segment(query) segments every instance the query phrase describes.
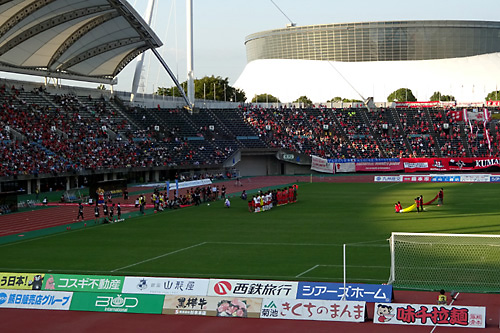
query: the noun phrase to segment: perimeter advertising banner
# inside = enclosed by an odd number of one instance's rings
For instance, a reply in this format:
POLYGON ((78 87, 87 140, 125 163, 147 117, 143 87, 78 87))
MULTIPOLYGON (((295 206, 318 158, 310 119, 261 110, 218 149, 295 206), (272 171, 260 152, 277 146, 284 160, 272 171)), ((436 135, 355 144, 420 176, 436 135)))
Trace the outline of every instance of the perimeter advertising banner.
POLYGON ((72 299, 73 292, 62 292, 34 290, 10 290, 0 289, 0 308, 36 309, 51 310, 69 310, 72 299))
POLYGON ((29 290, 41 290, 44 278, 44 274, 38 273, 0 273, 0 289, 6 289, 29 290))
POLYGON ((195 296, 184 295, 180 296, 166 295, 163 306, 163 314, 214 316, 221 317, 255 318, 259 318, 262 302, 262 298, 237 297, 233 297, 195 296))
POLYGON ((480 328, 485 328, 486 320, 486 307, 460 306, 451 306, 394 303, 390 304, 380 303, 376 303, 374 310, 374 323, 379 324, 419 325, 424 326, 440 326, 457 327, 480 328))
POLYGON ((144 277, 125 277, 125 279, 122 292, 127 293, 152 294, 175 295, 199 295, 206 296, 210 279, 168 278, 144 277))
POLYGON ((101 276, 81 275, 59 274, 46 274, 44 283, 43 284, 43 290, 75 291, 96 292, 113 292, 117 293, 122 292, 124 277, 116 276, 101 276))
POLYGON ((256 297, 265 298, 274 297, 282 299, 295 299, 297 292, 298 282, 286 281, 273 281, 251 280, 236 280, 210 279, 210 281, 207 295, 210 296, 238 297, 256 297))
POLYGON ((341 300, 345 294, 345 300, 352 301, 379 302, 391 302, 392 296, 392 285, 357 284, 350 283, 345 285, 341 283, 313 282, 299 282, 297 294, 297 299, 309 299, 332 300, 341 300))
POLYGON ((83 311, 110 312, 133 313, 161 314, 164 299, 164 295, 148 295, 134 294, 106 293, 84 292, 77 292, 73 294, 73 299, 71 303, 70 310, 83 311))
POLYGON ((300 300, 278 299, 263 299, 260 318, 281 319, 327 321, 356 322, 364 322, 366 317, 366 302, 356 301, 338 301, 316 300, 300 300))

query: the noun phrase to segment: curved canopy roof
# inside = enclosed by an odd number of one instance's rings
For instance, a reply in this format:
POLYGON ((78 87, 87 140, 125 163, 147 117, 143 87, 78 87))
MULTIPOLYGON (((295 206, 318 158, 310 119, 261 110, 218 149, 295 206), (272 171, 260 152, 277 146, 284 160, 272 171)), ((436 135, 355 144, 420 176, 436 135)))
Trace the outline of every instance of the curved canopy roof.
POLYGON ((117 74, 132 60, 147 49, 160 47, 162 43, 131 5, 124 0, 0 0, 0 70, 18 73, 95 82, 112 83, 117 74))

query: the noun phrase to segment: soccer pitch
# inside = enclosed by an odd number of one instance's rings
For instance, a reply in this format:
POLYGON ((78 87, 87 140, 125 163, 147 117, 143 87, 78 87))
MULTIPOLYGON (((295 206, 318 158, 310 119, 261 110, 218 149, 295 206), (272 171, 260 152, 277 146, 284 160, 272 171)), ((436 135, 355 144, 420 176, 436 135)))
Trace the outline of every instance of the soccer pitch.
POLYGON ((127 219, 120 223, 92 226, 76 230, 0 245, 0 272, 40 272, 145 276, 295 280, 341 282, 343 278, 343 244, 346 244, 347 282, 386 283, 390 274, 390 255, 388 239, 392 232, 483 234, 500 234, 498 199, 500 195, 500 185, 487 183, 459 184, 423 183, 299 183, 298 202, 257 214, 248 212, 247 203, 236 196, 231 198, 231 208, 225 208, 222 201, 154 214, 149 210, 145 216, 127 219), (404 208, 410 206, 416 196, 423 195, 426 202, 435 197, 440 187, 444 187, 444 206, 429 205, 423 213, 394 214, 394 203, 400 200, 404 208))

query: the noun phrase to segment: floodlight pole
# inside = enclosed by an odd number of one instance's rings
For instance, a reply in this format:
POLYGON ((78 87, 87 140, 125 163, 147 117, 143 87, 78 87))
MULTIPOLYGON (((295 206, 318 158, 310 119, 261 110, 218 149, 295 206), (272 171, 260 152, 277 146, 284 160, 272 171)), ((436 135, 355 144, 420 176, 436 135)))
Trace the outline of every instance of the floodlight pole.
MULTIPOLYGON (((145 52, 142 52, 138 57, 132 84, 132 89, 130 97, 130 102, 134 102, 135 96, 137 94, 139 83, 141 79, 141 74, 142 74, 144 58, 145 52)), ((145 20, 148 25, 151 25, 152 18, 152 14, 154 10, 155 6, 155 0, 149 0, 148 5, 146 12, 146 15, 145 20)))
POLYGON ((193 42, 193 11, 192 0, 186 0, 186 4, 187 38, 187 96, 189 103, 190 108, 193 109, 194 105, 195 98, 194 91, 194 79, 193 42))

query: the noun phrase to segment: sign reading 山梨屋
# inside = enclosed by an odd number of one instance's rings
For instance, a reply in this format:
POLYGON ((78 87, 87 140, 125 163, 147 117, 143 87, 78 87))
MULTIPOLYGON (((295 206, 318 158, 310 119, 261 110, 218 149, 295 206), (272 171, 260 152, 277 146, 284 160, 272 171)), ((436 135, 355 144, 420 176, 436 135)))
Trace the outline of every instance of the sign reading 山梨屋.
POLYGON ((443 305, 404 304, 398 303, 389 304, 385 303, 375 303, 373 323, 382 324, 416 325, 431 326, 465 327, 474 328, 485 328, 486 320, 486 307, 443 305))
POLYGON ((42 290, 12 290, 0 289, 0 308, 16 308, 33 309, 56 310, 69 310, 72 298, 72 292, 40 291, 42 290))
POLYGON ((165 295, 122 294, 113 293, 77 292, 73 294, 73 298, 71 303, 70 310, 85 311, 109 312, 130 313, 138 313, 161 314, 165 295))
POLYGON ((44 274, 36 273, 0 273, 0 289, 5 289, 28 290, 41 290, 44 278, 44 274))
POLYGON ((299 282, 296 299, 311 299, 334 300, 340 300, 342 299, 352 301, 379 302, 390 302, 392 298, 392 285, 354 284, 350 283, 345 285, 341 283, 313 282, 299 282))
POLYGON ((191 295, 206 296, 209 283, 209 279, 199 279, 177 278, 167 278, 145 277, 125 277, 122 292, 127 293, 155 294, 174 295, 191 295))
POLYGON ((252 280, 210 279, 210 281, 207 295, 210 296, 247 297, 274 298, 289 299, 295 299, 297 291, 298 282, 288 281, 274 281, 252 280))
POLYGON ((303 300, 299 299, 295 300, 285 299, 269 299, 267 298, 262 301, 261 313, 260 318, 279 319, 311 320, 324 321, 359 322, 364 322, 366 315, 366 302, 356 301, 342 301, 320 300, 303 300))
POLYGON ((116 276, 103 276, 81 275, 59 274, 46 274, 43 286, 43 290, 75 291, 98 292, 122 292, 124 277, 116 276))

